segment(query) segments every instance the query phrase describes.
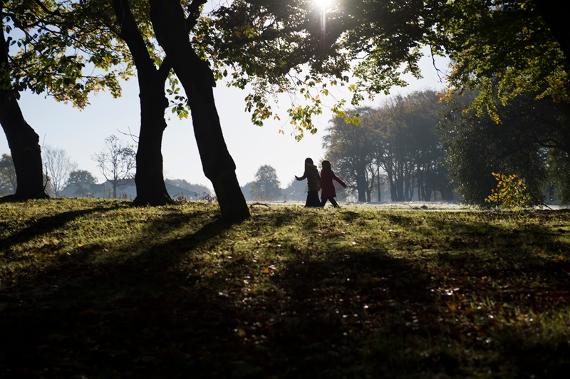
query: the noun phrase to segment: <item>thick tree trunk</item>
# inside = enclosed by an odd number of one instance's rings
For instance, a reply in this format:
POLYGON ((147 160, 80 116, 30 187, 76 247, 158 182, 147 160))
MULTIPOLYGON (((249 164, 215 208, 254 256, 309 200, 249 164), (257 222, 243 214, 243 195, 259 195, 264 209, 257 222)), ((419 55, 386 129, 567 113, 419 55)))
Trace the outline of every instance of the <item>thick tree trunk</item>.
POLYGON ((27 123, 24 119, 16 99, 6 91, 0 91, 0 122, 5 133, 11 153, 16 173, 17 182, 16 191, 12 198, 19 200, 46 198, 48 197, 44 190, 43 171, 39 138, 37 134, 27 123))
POLYGON ((232 222, 244 220, 250 216, 249 211, 235 174, 235 164, 225 144, 214 98, 213 89, 215 82, 211 71, 206 62, 200 60, 190 44, 183 11, 178 0, 151 0, 151 20, 159 43, 164 50, 184 88, 189 100, 195 135, 205 175, 212 183, 220 206, 223 219, 232 222))
POLYGON ((135 64, 139 84, 140 94, 141 122, 136 159, 136 168, 135 181, 137 192, 137 196, 133 203, 140 205, 165 205, 173 202, 166 189, 163 173, 163 158, 161 153, 163 134, 167 125, 164 116, 168 103, 165 94, 165 83, 169 69, 157 70, 148 52, 147 47, 130 8, 128 0, 113 0, 113 6, 121 30, 120 37, 126 42, 135 64))
POLYGON ((134 203, 140 205, 162 205, 174 203, 167 191, 164 180, 163 171, 163 159, 161 151, 162 145, 163 133, 167 125, 164 118, 164 113, 168 103, 164 95, 164 81, 161 86, 154 86, 154 88, 148 89, 141 87, 140 102, 141 100, 141 123, 136 160, 136 168, 135 181, 137 192, 137 196, 134 203), (151 92, 146 95, 145 92, 151 92))
MULTIPOLYGON (((5 39, 3 23, 0 19, 0 66, 3 71, 0 81, 0 122, 5 133, 11 153, 16 172, 17 182, 16 191, 12 198, 20 200, 43 198, 48 197, 44 189, 42 161, 38 135, 25 120, 10 82, 9 63, 9 48, 5 39)), ((0 4, 0 10, 2 10, 2 4, 0 4)))

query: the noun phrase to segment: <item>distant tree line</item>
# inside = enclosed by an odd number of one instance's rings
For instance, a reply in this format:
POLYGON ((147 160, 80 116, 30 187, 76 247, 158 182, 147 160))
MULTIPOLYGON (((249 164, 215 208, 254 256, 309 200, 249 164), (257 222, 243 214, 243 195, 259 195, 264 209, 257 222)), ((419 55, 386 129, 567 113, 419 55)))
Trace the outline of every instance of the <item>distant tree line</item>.
POLYGON ((473 109, 466 109, 467 104, 471 104, 475 94, 467 94, 460 97, 455 97, 448 107, 440 125, 440 134, 443 144, 446 163, 454 186, 467 203, 483 203, 495 185, 492 173, 514 174, 524 179, 531 197, 535 203, 548 202, 570 202, 570 123, 567 105, 547 99, 537 100, 527 96, 520 96, 506 105, 497 107, 496 112, 500 122, 486 115, 477 114, 473 109))
POLYGON ((431 91, 413 93, 406 97, 399 96, 389 101, 382 107, 375 109, 367 108, 355 110, 346 117, 335 117, 325 137, 326 157, 332 162, 338 173, 350 182, 359 202, 382 201, 382 192, 389 194, 389 201, 410 201, 414 199, 422 201, 442 200, 447 201, 453 200, 453 190, 444 161, 443 148, 438 129, 442 106, 436 93, 431 91), (372 198, 375 191, 376 199, 372 198))
MULTIPOLYGON (((134 199, 136 195, 136 185, 133 174, 135 156, 132 148, 122 142, 115 135, 106 139, 106 145, 103 151, 95 155, 94 159, 100 169, 100 173, 106 180, 102 183, 98 183, 94 175, 89 171, 77 169, 77 165, 68 156, 65 150, 47 146, 42 149, 44 167, 43 190, 52 197, 80 197, 121 198, 134 199)), ((193 184, 181 179, 165 179, 165 187, 169 195, 175 199, 194 200, 211 197, 211 191, 203 185, 193 184)), ((11 156, 4 153, 0 159, 0 197, 15 194, 17 182, 15 167, 11 156)))
POLYGON ((391 201, 432 200, 452 201, 457 197, 470 203, 482 204, 495 185, 492 172, 515 174, 524 179, 535 202, 569 201, 570 176, 569 163, 570 130, 565 105, 548 100, 538 100, 522 96, 495 111, 500 121, 469 106, 477 95, 473 92, 447 98, 430 90, 390 100, 383 107, 358 109, 342 117, 334 118, 325 138, 326 155, 338 172, 350 182, 359 202, 381 201, 381 193, 388 193, 391 201))

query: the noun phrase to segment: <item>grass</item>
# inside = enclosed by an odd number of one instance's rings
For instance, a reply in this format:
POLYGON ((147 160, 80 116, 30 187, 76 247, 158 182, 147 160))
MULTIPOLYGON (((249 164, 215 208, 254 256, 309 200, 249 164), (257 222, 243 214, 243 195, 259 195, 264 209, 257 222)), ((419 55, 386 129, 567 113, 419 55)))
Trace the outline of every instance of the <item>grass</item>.
POLYGON ((136 208, 124 202, 96 200, 53 200, 0 204, 0 378, 13 377, 384 377, 553 377, 566 375, 570 369, 570 211, 505 212, 404 210, 354 208, 311 210, 293 206, 254 207, 252 220, 229 227, 217 221, 216 207, 201 202, 162 207, 136 208))

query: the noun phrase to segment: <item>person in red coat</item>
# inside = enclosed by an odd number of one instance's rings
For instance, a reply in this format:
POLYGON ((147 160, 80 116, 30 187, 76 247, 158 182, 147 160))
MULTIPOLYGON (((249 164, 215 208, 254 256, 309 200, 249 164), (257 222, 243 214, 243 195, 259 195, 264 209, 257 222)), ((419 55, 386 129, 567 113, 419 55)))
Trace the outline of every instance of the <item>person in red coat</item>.
POLYGON ((324 160, 322 163, 322 169, 320 173, 321 179, 321 206, 324 207, 328 199, 334 207, 338 208, 339 206, 335 199, 336 195, 336 191, 335 187, 333 183, 333 179, 335 180, 345 188, 348 186, 340 179, 336 176, 332 170, 330 161, 324 160))

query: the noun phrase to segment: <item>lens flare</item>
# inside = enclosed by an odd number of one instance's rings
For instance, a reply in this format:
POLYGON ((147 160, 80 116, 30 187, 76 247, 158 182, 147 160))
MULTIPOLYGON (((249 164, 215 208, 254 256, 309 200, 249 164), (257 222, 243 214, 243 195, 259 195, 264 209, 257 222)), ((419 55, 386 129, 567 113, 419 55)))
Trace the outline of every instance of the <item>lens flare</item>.
POLYGON ((334 0, 313 0, 316 6, 317 6, 324 11, 325 11, 330 8, 334 0))

